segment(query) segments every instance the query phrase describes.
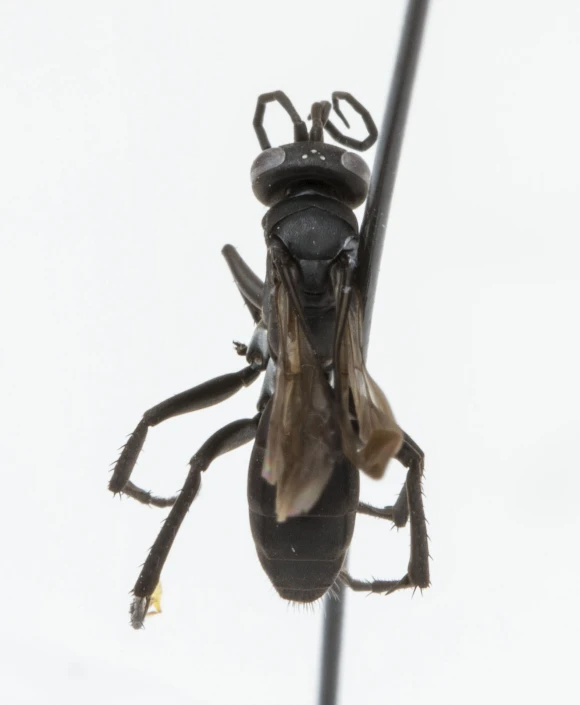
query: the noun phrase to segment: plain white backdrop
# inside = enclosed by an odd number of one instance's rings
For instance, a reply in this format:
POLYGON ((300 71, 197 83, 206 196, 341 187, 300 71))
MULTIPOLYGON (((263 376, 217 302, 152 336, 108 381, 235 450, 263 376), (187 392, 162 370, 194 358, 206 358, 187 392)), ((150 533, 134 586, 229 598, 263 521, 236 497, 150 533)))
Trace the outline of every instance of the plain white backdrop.
MULTIPOLYGON (((305 116, 311 103, 337 90, 350 90, 381 120, 405 2, 339 2, 31 2, 0 2, 0 273, 1 337, 0 700, 7 705, 47 703, 97 705, 316 703, 322 607, 304 611, 280 601, 259 566, 249 531, 245 490, 249 447, 217 461, 203 477, 202 491, 182 527, 163 574, 164 611, 138 633, 128 627, 129 592, 165 513, 112 497, 106 490, 109 465, 144 410, 168 396, 242 365, 230 341, 248 341, 253 325, 219 252, 225 242, 233 243, 261 277, 266 255, 260 223, 264 210, 250 192, 249 168, 259 149, 251 124, 257 94, 283 88, 305 116)), ((387 393, 399 422, 427 452, 425 487, 432 553, 432 588, 422 595, 348 596, 340 703, 569 703, 578 698, 577 661, 580 521, 578 517, 579 282, 578 263, 580 5, 574 1, 437 0, 433 1, 404 145, 374 312, 368 368, 387 393)), ((230 420, 254 415, 259 383, 218 407, 171 421, 151 431, 134 480, 160 494, 180 488, 190 456, 213 431, 230 420)), ((408 558, 409 534, 363 516, 358 522, 349 565, 356 577, 402 578, 408 558)), ((381 506, 392 502, 405 475, 394 465, 383 483, 363 482, 362 499, 381 506)), ((273 143, 289 141, 292 129, 281 111, 272 108, 267 117, 273 143)))

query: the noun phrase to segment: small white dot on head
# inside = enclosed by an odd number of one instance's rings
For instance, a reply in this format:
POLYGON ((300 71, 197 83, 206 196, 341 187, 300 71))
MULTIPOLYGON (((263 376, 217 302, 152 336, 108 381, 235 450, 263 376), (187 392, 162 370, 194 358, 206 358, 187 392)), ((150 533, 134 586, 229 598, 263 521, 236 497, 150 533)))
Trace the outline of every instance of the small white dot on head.
POLYGON ((311 153, 315 154, 316 152, 317 154, 317 150, 313 149, 311 149, 311 153))
POLYGON ((305 153, 303 156, 302 154, 302 159, 307 159, 308 157, 307 153, 306 155, 305 153))
POLYGON ((323 160, 325 160, 325 157, 322 155, 320 155, 320 159, 323 160))

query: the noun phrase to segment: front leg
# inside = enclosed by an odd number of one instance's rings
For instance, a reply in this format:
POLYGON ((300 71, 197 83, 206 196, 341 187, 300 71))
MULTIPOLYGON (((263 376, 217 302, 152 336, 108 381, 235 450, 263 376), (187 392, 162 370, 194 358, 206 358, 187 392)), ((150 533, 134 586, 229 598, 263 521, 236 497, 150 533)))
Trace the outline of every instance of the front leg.
POLYGON ((232 275, 242 297, 249 309, 256 324, 260 323, 262 316, 262 304, 264 293, 264 284, 254 272, 250 268, 232 245, 227 244, 222 248, 222 253, 230 269, 232 275))
POLYGON ((428 541, 425 515, 422 498, 422 478, 424 467, 424 453, 405 432, 403 445, 396 457, 408 470, 406 481, 400 496, 393 507, 386 507, 382 510, 360 503, 358 511, 372 516, 390 519, 398 526, 397 520, 410 519, 411 547, 407 574, 401 580, 387 581, 376 580, 364 581, 354 579, 345 571, 341 572, 340 577, 346 585, 355 591, 362 591, 389 594, 399 589, 411 587, 426 588, 430 585, 428 541))

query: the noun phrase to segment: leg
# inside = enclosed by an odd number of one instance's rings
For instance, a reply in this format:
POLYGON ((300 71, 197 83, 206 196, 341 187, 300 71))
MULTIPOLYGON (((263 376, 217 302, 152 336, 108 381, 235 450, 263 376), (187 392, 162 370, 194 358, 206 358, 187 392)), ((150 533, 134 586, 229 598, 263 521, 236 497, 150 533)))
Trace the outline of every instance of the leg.
POLYGON ((152 506, 163 508, 172 506, 175 502, 177 496, 166 498, 156 496, 147 491, 140 488, 130 481, 128 481, 122 490, 123 494, 133 498, 141 503, 152 506))
POLYGON ((396 519, 400 519, 410 517, 411 544, 410 559, 407 573, 400 581, 362 581, 354 579, 345 571, 341 572, 340 576, 347 586, 356 591, 362 591, 388 594, 402 588, 413 587, 425 588, 429 586, 429 564, 428 541, 425 516, 422 499, 421 481, 424 467, 424 454, 417 444, 404 432, 404 443, 396 458, 408 469, 405 485, 394 507, 386 507, 383 511, 360 503, 359 512, 390 519, 398 526, 396 519))
POLYGON ((357 511, 358 513, 366 515, 390 520, 397 528, 401 528, 405 526, 407 522, 409 513, 406 484, 405 483, 394 505, 381 508, 374 507, 370 505, 360 502, 357 511))
POLYGON ((404 432, 404 443, 396 458, 408 469, 406 482, 407 498, 410 515, 411 552, 407 575, 410 585, 421 588, 426 588, 430 585, 429 572, 429 556, 427 526, 422 497, 422 478, 424 470, 424 454, 420 447, 404 432))
POLYGON ((380 594, 389 594, 401 588, 410 587, 407 576, 400 581, 392 580, 394 581, 373 580, 371 581, 357 580, 353 578, 345 571, 341 571, 340 578, 346 586, 355 591, 380 594))
POLYGON ((259 323, 262 316, 262 304, 264 287, 264 283, 259 279, 245 262, 232 245, 227 244, 222 248, 222 253, 234 278, 236 284, 244 301, 248 307, 256 324, 259 323))
POLYGON ((228 374, 215 378, 168 399, 147 411, 127 441, 114 468, 108 488, 115 493, 122 492, 144 503, 156 506, 169 506, 173 501, 154 497, 129 482, 131 474, 142 448, 149 428, 175 416, 205 408, 225 400, 244 387, 250 384, 260 375, 260 370, 251 365, 235 373, 228 374))
POLYGON ((252 440, 256 435, 260 414, 251 419, 242 419, 229 424, 212 435, 191 459, 189 474, 180 493, 147 557, 133 591, 135 597, 130 609, 132 627, 141 629, 153 593, 159 582, 161 572, 179 528, 199 490, 202 474, 217 457, 252 440))

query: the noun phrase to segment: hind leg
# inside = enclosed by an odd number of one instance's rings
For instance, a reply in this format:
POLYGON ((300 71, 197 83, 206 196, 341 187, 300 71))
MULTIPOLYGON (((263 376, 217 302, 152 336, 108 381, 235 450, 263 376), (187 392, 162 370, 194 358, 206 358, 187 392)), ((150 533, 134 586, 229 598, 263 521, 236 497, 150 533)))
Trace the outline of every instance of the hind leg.
POLYGON ((184 485, 176 500, 155 541, 144 564, 133 591, 134 597, 130 610, 132 627, 141 628, 154 592, 159 582, 162 569, 167 558, 178 531, 199 490, 201 479, 201 472, 205 471, 214 460, 221 455, 237 448, 253 439, 256 435, 260 414, 253 418, 235 421, 225 426, 212 435, 202 446, 190 461, 190 470, 184 485))
POLYGON ((346 571, 341 572, 341 578, 347 586, 356 591, 360 591, 389 594, 402 588, 415 587, 422 589, 429 586, 429 560, 427 528, 422 498, 422 478, 424 467, 424 453, 408 435, 404 432, 404 443, 396 458, 408 469, 406 481, 402 491, 394 506, 379 509, 361 503, 358 510, 362 513, 391 520, 398 526, 404 517, 403 526, 409 516, 411 539, 411 548, 407 574, 400 580, 385 581, 381 580, 365 581, 353 579, 346 571))

